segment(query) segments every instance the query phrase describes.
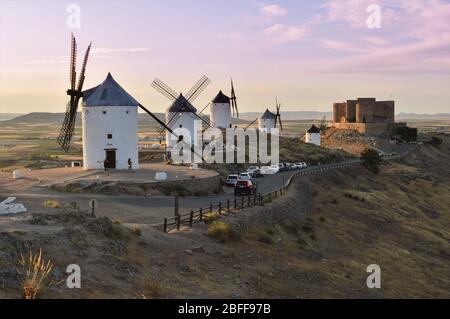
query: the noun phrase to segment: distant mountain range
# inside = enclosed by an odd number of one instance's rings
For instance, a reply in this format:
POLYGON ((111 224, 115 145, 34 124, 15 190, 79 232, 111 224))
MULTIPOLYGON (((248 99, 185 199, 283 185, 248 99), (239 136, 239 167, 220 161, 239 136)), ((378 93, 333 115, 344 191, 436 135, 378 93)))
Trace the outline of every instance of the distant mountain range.
MULTIPOLYGON (((44 124, 48 125, 55 124, 61 124, 64 117, 64 113, 60 113, 36 112, 37 113, 22 114, 4 113, 0 113, 0 125, 12 125, 21 123, 26 124, 44 124)), ((286 121, 291 120, 320 120, 325 116, 327 120, 331 120, 332 116, 332 112, 304 111, 287 111, 282 113, 282 120, 286 121)), ((427 114, 405 113, 400 113, 396 115, 396 120, 404 120, 408 119, 412 120, 441 119, 450 119, 450 113, 427 114)), ((240 114, 240 119, 233 119, 234 124, 244 123, 254 120, 262 114, 262 112, 246 112, 240 114)), ((151 117, 144 113, 139 113, 139 124, 157 124, 151 117)), ((154 113, 160 120, 164 119, 164 113, 154 113)), ((81 121, 77 121, 79 125, 81 121)), ((80 120, 80 115, 77 116, 80 120)))

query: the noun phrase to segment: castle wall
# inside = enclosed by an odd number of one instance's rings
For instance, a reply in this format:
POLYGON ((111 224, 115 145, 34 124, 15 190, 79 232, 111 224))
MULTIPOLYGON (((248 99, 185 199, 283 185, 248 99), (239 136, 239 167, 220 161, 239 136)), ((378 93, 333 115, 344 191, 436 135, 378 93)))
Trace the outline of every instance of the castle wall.
POLYGON ((394 101, 378 101, 376 102, 375 113, 375 121, 377 122, 381 122, 394 123, 395 121, 395 105, 394 101))

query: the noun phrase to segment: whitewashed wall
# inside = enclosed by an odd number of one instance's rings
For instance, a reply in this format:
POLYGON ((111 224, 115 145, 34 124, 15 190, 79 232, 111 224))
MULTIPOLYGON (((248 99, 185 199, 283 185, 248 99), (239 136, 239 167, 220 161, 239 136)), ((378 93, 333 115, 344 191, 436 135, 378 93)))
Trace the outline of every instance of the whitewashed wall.
POLYGON ((320 146, 321 144, 321 134, 319 133, 306 133, 305 138, 305 142, 309 144, 314 144, 320 146))
POLYGON ((84 169, 103 169, 103 164, 106 157, 105 149, 116 149, 116 169, 128 169, 128 159, 131 158, 133 165, 133 169, 139 169, 137 124, 137 114, 138 108, 135 106, 116 106, 100 107, 102 106, 89 107, 83 106, 82 111, 83 143, 83 153, 84 169), (107 138, 107 133, 113 133, 112 139, 107 138), (106 110, 106 114, 102 113, 106 110))
MULTIPOLYGON (((194 126, 195 122, 195 118, 193 118, 193 115, 190 115, 186 112, 181 112, 179 117, 175 122, 171 124, 171 129, 174 130, 181 127, 182 128, 188 130, 190 134, 190 140, 188 136, 184 136, 184 141, 191 141, 192 145, 195 141, 195 137, 194 132, 195 134, 195 128, 194 126)), ((166 135, 166 144, 169 151, 173 146, 175 144, 179 141, 175 140, 171 140, 171 134, 167 130, 166 135)), ((172 118, 171 117, 171 113, 166 113, 166 119, 172 118)))
POLYGON ((211 106, 211 120, 215 125, 215 127, 220 128, 229 128, 231 124, 231 111, 230 104, 228 103, 212 103, 211 106))
POLYGON ((258 123, 258 128, 261 129, 268 129, 275 128, 275 119, 263 119, 259 118, 258 123))

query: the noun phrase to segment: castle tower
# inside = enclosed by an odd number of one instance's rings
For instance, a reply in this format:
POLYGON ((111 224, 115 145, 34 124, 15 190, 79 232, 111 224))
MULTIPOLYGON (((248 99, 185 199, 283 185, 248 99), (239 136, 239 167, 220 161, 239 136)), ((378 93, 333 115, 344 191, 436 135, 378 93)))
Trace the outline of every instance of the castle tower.
POLYGON ((137 129, 138 125, 137 116, 139 103, 130 95, 115 81, 109 72, 107 78, 99 85, 83 92, 82 115, 82 129, 84 169, 103 169, 105 160, 107 159, 108 168, 124 169, 128 169, 128 159, 131 159, 133 169, 139 168, 138 147, 138 140, 137 129))
POLYGON ((215 124, 215 127, 220 128, 227 128, 231 127, 231 115, 230 98, 224 94, 221 90, 217 95, 212 101, 211 108, 211 122, 215 124))

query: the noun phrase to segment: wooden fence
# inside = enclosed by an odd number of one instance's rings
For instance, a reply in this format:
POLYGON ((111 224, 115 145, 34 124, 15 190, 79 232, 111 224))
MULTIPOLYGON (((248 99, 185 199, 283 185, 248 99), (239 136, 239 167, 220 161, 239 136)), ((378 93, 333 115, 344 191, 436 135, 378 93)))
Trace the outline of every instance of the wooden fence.
POLYGON ((286 181, 282 187, 273 191, 263 194, 260 193, 246 196, 234 197, 234 199, 229 199, 211 204, 207 207, 203 207, 196 210, 191 210, 185 213, 169 218, 165 218, 162 226, 164 232, 168 233, 172 231, 178 231, 182 228, 187 227, 191 228, 194 223, 203 222, 209 218, 234 212, 250 207, 261 206, 265 203, 270 202, 274 199, 283 195, 284 195, 291 185, 294 179, 302 176, 337 169, 345 168, 360 165, 361 161, 359 160, 355 160, 349 162, 324 165, 301 170, 295 173, 286 181))

